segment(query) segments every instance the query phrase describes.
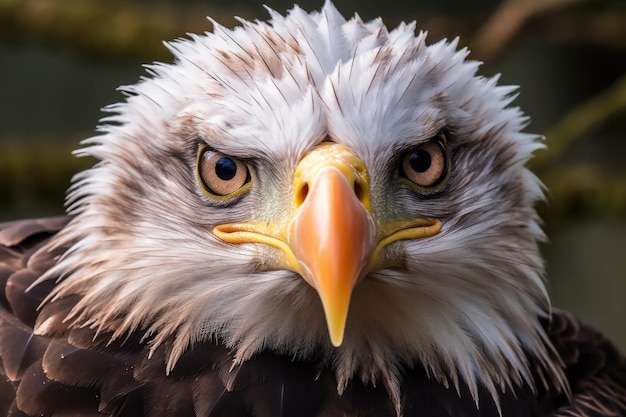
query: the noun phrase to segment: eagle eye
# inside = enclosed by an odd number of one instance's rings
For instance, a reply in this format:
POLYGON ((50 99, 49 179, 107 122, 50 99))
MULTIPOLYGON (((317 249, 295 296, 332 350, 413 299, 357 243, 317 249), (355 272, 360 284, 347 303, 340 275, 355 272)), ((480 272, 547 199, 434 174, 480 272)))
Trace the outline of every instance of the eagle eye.
POLYGON ((403 157, 400 168, 400 175, 419 187, 428 188, 434 187, 440 184, 446 177, 448 170, 448 163, 446 149, 443 141, 438 136, 410 150, 403 157))
POLYGON ((214 151, 208 147, 204 147, 199 150, 197 173, 199 181, 205 191, 213 197, 233 197, 246 189, 251 179, 249 169, 246 163, 236 158, 214 151))

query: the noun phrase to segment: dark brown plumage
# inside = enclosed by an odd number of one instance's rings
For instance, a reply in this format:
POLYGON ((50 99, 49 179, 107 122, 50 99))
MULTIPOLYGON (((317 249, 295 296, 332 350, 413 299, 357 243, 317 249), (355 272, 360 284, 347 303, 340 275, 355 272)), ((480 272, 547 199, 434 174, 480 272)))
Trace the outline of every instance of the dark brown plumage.
MULTIPOLYGON (((232 354, 222 346, 205 342, 184 354, 170 376, 165 375, 165 362, 168 346, 161 346, 149 360, 146 347, 138 331, 107 346, 109 336, 90 329, 68 329, 62 320, 75 301, 70 298, 48 304, 38 312, 37 308, 52 287, 39 286, 29 292, 23 291, 53 264, 56 253, 36 252, 69 220, 67 216, 45 219, 0 223, 0 302, 0 355, 4 377, 0 386, 0 416, 124 416, 177 417, 181 416, 226 417, 246 416, 265 417, 297 416, 302 417, 394 417, 395 410, 384 387, 375 387, 352 380, 343 395, 338 396, 333 372, 315 360, 300 361, 272 353, 262 353, 231 370, 232 354), (34 323, 50 319, 53 337, 33 335, 34 323)), ((562 312, 554 311, 550 320, 543 321, 546 331, 566 367, 565 372, 572 388, 571 402, 563 395, 552 397, 542 389, 537 397, 527 387, 502 395, 502 416, 568 416, 593 417, 626 415, 626 360, 609 341, 591 327, 562 312)), ((498 412, 492 401, 484 401, 478 410, 464 385, 459 395, 451 388, 446 388, 426 376, 424 370, 418 366, 407 370, 402 383, 404 417, 423 416, 497 416, 498 412)))

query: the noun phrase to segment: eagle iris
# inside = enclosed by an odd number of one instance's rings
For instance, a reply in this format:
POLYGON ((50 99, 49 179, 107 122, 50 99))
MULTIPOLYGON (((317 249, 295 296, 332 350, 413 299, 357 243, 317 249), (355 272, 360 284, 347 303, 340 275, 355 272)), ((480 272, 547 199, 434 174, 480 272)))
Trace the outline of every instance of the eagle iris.
POLYGON ((444 181, 448 172, 448 157, 443 140, 443 135, 441 134, 407 152, 403 158, 400 168, 400 175, 419 188, 430 189, 439 185, 444 181))
POLYGON ((247 189, 251 179, 248 165, 239 159, 217 152, 203 145, 199 151, 197 173, 200 184, 210 197, 219 199, 222 197, 231 198, 236 196, 247 189))

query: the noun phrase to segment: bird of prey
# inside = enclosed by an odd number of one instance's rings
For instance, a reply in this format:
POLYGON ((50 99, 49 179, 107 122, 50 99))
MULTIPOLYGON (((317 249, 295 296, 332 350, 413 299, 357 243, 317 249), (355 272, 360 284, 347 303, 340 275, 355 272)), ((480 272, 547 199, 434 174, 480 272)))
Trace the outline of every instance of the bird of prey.
POLYGON ((549 306, 538 243, 544 239, 533 205, 544 195, 541 183, 524 165, 542 144, 539 136, 523 132, 528 120, 512 103, 516 89, 477 74, 478 65, 456 41, 428 44, 412 23, 388 30, 380 20, 344 19, 330 2, 310 14, 295 6, 286 16, 272 11, 269 22, 247 22, 232 30, 213 22, 214 31, 169 43, 175 62, 148 66, 149 76, 126 88, 124 102, 110 106, 99 132, 76 153, 99 160, 93 167, 77 175, 68 193, 67 217, 5 223, 0 226, 0 371, 0 412, 2 416, 399 417, 424 416, 626 416, 626 361, 613 344, 586 324, 549 306))

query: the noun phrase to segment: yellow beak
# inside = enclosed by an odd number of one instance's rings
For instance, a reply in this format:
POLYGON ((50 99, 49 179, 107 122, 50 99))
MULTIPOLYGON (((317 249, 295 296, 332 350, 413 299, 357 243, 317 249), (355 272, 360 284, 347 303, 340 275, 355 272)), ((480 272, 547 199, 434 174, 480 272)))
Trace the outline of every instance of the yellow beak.
POLYGON ((216 237, 231 243, 264 243, 279 248, 285 256, 284 267, 299 273, 319 294, 325 314, 331 342, 336 347, 342 345, 353 287, 373 268, 377 267, 384 247, 397 240, 430 236, 439 232, 441 225, 440 220, 421 218, 417 219, 382 223, 377 227, 371 213, 368 172, 360 159, 344 146, 336 144, 324 144, 313 150, 302 159, 294 175, 294 196, 293 213, 286 225, 282 226, 253 223, 242 223, 219 225, 214 230, 216 237))

